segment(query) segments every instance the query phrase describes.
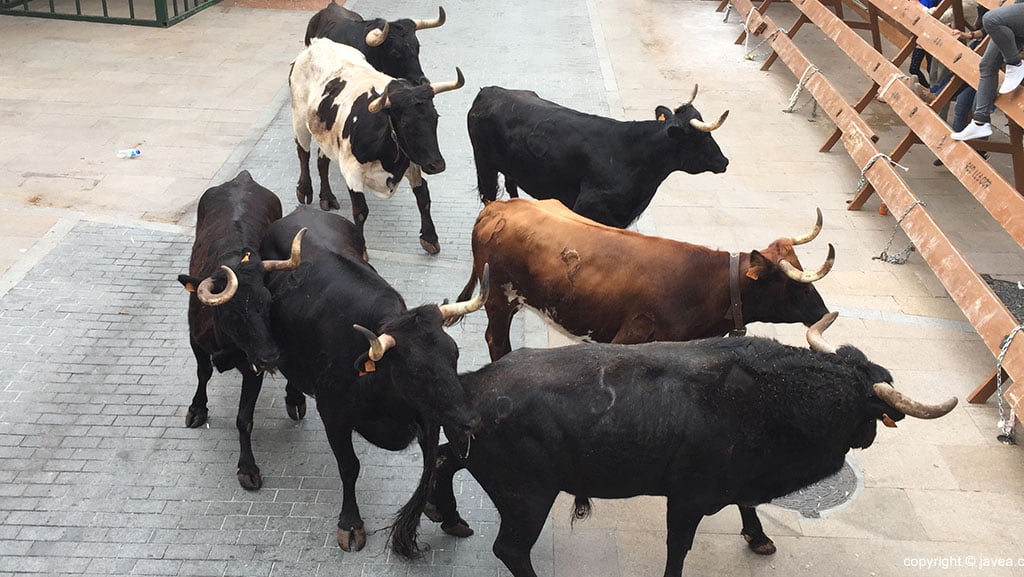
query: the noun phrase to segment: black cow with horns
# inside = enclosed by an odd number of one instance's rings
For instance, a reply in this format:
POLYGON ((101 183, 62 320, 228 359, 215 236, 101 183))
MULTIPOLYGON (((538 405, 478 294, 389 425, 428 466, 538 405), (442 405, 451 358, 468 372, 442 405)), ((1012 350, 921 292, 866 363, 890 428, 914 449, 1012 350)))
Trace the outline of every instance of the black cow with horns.
POLYGON ((492 87, 481 88, 468 114, 468 128, 476 166, 479 193, 484 204, 496 199, 497 193, 497 173, 503 173, 509 196, 517 197, 519 187, 536 199, 556 198, 576 213, 608 226, 624 228, 637 219, 650 203, 659 186, 672 172, 680 170, 693 174, 705 172, 723 173, 729 164, 710 132, 720 127, 728 115, 728 110, 713 122, 705 122, 692 103, 697 93, 696 85, 690 99, 674 110, 660 105, 655 110, 656 120, 624 122, 576 111, 543 99, 531 91, 492 87))
POLYGON ((451 487, 452 473, 461 466, 468 468, 498 509, 502 520, 492 549, 515 577, 535 577, 529 554, 559 491, 575 494, 575 518, 589 514, 591 498, 625 498, 640 495, 668 496, 666 577, 679 577, 700 520, 730 504, 746 505, 753 516, 744 519, 744 534, 764 534, 753 507, 821 480, 839 470, 849 449, 869 447, 875 439, 877 421, 891 427, 906 416, 928 419, 946 415, 956 404, 956 397, 937 405, 925 405, 894 390, 890 373, 850 345, 835 350, 820 335, 837 315, 831 312, 808 330, 808 340, 816 350, 787 346, 770 339, 751 337, 715 338, 689 342, 634 345, 590 344, 543 350, 520 349, 475 372, 463 375, 461 381, 472 408, 481 415, 482 425, 470 442, 459 434, 441 453, 444 457, 436 481, 437 507, 449 524, 459 520, 451 487))
POLYGON ((381 18, 366 20, 357 13, 342 7, 333 1, 314 15, 309 21, 305 36, 305 45, 309 46, 312 38, 327 38, 335 42, 352 46, 364 54, 368 62, 376 69, 392 77, 403 78, 417 84, 424 84, 428 82, 419 60, 420 45, 416 35, 416 31, 443 26, 446 20, 445 10, 439 6, 439 16, 435 19, 400 19, 389 22, 381 18))
POLYGON ((280 369, 288 380, 286 401, 292 418, 304 412, 303 394, 313 396, 337 462, 343 486, 343 502, 338 522, 337 542, 345 551, 362 550, 367 537, 356 500, 355 486, 360 466, 352 445, 352 431, 356 431, 373 444, 389 450, 403 450, 416 438, 424 456, 424 472, 419 486, 409 503, 401 509, 396 524, 405 528, 406 539, 393 541, 396 551, 408 556, 416 551, 415 532, 434 470, 440 425, 453 436, 471 434, 479 425, 478 413, 467 407, 457 373, 458 345, 442 328, 445 320, 482 308, 484 293, 467 302, 407 308, 403 297, 359 256, 363 250, 344 239, 359 238, 343 231, 354 226, 338 215, 300 209, 273 224, 262 246, 263 257, 273 258, 288 251, 288 239, 307 226, 311 232, 302 247, 310 255, 296 271, 268 274, 268 285, 273 295, 271 318, 274 335, 282 350, 280 369), (325 235, 313 235, 333 226, 338 230, 325 235))
POLYGON ((196 231, 188 274, 179 275, 178 280, 191 294, 188 310, 190 344, 197 362, 198 385, 185 419, 186 426, 197 429, 208 419, 207 386, 215 367, 222 372, 236 367, 242 375, 242 389, 236 421, 240 439, 240 453, 237 476, 241 487, 251 490, 261 488, 262 479, 252 451, 251 436, 255 404, 262 386, 264 371, 275 371, 279 360, 279 351, 271 336, 269 322, 271 296, 264 283, 265 271, 295 269, 300 263, 299 248, 303 231, 298 231, 291 240, 284 260, 262 260, 258 251, 264 235, 272 223, 280 218, 282 213, 280 201, 274 193, 255 182, 247 171, 242 171, 232 180, 206 190, 198 203, 196 231))

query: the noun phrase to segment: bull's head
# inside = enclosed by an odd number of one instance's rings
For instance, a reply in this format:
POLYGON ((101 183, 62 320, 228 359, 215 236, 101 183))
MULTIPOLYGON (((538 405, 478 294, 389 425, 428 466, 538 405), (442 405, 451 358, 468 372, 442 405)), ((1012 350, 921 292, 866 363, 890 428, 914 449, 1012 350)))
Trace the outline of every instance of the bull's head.
POLYGON ((806 334, 807 341, 812 349, 831 355, 835 355, 846 363, 856 368, 863 378, 864 388, 862 399, 866 400, 860 415, 862 421, 852 434, 851 448, 865 448, 873 442, 876 432, 876 422, 881 421, 886 427, 896 427, 896 423, 906 416, 922 419, 934 419, 945 415, 952 411, 958 401, 957 397, 952 397, 941 403, 929 404, 915 400, 895 389, 892 385, 892 376, 886 369, 870 362, 860 350, 850 346, 844 346, 837 348, 829 343, 821 334, 837 319, 838 313, 833 312, 823 316, 818 322, 810 326, 806 334))
POLYGON ((800 322, 809 326, 826 314, 828 310, 813 283, 822 278, 831 270, 835 259, 835 248, 829 243, 828 255, 824 263, 814 271, 804 271, 792 247, 810 242, 818 235, 822 226, 822 214, 818 208, 816 225, 808 235, 791 238, 779 238, 762 251, 755 250, 750 253, 742 282, 743 315, 747 323, 756 321, 782 323, 800 322))
POLYGON ((676 143, 676 161, 675 170, 682 170, 691 174, 697 174, 707 171, 718 173, 725 172, 729 162, 710 133, 722 126, 729 113, 728 109, 714 122, 705 122, 692 103, 698 93, 698 86, 695 85, 691 98, 673 111, 665 106, 656 106, 655 115, 656 119, 663 123, 666 135, 676 143))
POLYGON ((179 275, 178 280, 201 304, 212 308, 213 320, 218 338, 225 348, 233 347, 243 351, 254 372, 276 369, 279 358, 279 351, 270 334, 269 325, 271 295, 264 283, 264 273, 273 270, 292 270, 300 265, 300 244, 306 229, 302 229, 293 239, 291 257, 287 260, 271 260, 263 261, 255 250, 243 249, 241 256, 229 266, 222 264, 214 274, 202 279, 188 275, 179 275))
POLYGON ((419 30, 439 27, 445 23, 446 16, 443 8, 439 7, 439 16, 434 19, 401 19, 391 22, 379 19, 366 22, 365 41, 368 48, 366 52, 368 62, 378 70, 392 77, 405 79, 415 84, 425 84, 429 82, 423 72, 419 58, 420 46, 416 33, 419 30))
POLYGON ((487 296, 487 268, 486 265, 480 292, 469 301, 438 305, 425 305, 409 311, 385 324, 379 336, 359 325, 352 327, 368 340, 370 347, 366 356, 367 362, 358 369, 376 371, 379 362, 392 364, 392 375, 401 375, 405 377, 392 379, 406 401, 445 426, 450 434, 475 432, 480 426, 479 415, 468 407, 457 373, 458 348, 455 342, 442 328, 445 320, 481 309, 487 296))
POLYGON ((387 114, 397 137, 399 146, 411 161, 421 166, 426 174, 436 174, 441 172, 447 167, 438 147, 437 134, 438 114, 433 102, 435 95, 460 88, 466 83, 460 68, 456 68, 457 81, 439 82, 426 85, 414 85, 404 80, 394 80, 387 85, 384 94, 370 101, 368 105, 369 112, 375 114, 387 114))

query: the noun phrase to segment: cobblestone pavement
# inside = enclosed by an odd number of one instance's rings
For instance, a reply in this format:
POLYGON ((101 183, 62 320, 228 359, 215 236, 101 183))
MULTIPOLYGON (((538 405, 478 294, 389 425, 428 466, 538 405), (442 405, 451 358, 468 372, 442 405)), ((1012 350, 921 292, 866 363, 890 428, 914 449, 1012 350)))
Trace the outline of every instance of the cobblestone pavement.
MULTIPOLYGON (((498 575, 506 572, 490 551, 498 516, 469 476, 459 476, 462 512, 478 533, 473 539, 455 540, 424 519, 422 538, 432 549, 415 563, 396 559, 387 551, 383 530, 418 480, 418 450, 390 453, 359 440, 357 449, 362 465, 358 488, 361 508, 371 534, 365 551, 346 554, 335 545, 334 529, 341 496, 336 464, 314 411, 300 424, 288 420, 283 405, 283 378, 267 379, 255 415, 254 448, 266 483, 258 493, 241 490, 234 476, 238 447, 234 418, 240 379, 236 372, 215 375, 210 385, 210 423, 195 430, 184 427, 184 415, 195 386, 195 365, 187 340, 186 297, 175 277, 187 269, 191 233, 81 221, 0 302, 0 574, 306 576, 498 575)), ((544 96, 595 113, 608 113, 585 0, 556 3, 528 0, 483 11, 471 0, 446 1, 448 22, 442 29, 422 32, 424 68, 433 80, 451 79, 457 64, 465 72, 467 87, 438 98, 440 142, 449 169, 429 180, 442 253, 432 258, 419 248, 416 204, 407 184, 388 202, 371 197, 367 233, 372 263, 414 306, 456 296, 470 270, 469 234, 479 207, 464 116, 479 87, 492 84, 535 89, 544 96), (543 20, 530 16, 543 5, 543 20)), ((295 204, 294 187, 298 170, 284 86, 261 135, 238 152, 212 184, 229 179, 242 168, 280 195, 287 213, 295 204)), ((482 313, 451 330, 462 350, 460 369, 473 369, 486 362, 482 313)), ((550 528, 533 552, 540 573, 553 574, 550 528)), ((389 1, 381 15, 396 17, 422 13, 421 4, 389 1)), ((351 215, 347 195, 341 193, 342 215, 351 215)))

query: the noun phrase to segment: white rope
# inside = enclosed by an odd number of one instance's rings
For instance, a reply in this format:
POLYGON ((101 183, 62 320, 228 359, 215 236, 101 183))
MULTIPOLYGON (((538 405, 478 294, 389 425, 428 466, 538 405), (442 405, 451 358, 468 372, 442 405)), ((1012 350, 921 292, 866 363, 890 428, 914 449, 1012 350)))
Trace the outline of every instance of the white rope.
POLYGON ((895 73, 886 84, 882 90, 878 94, 878 99, 884 103, 884 97, 886 92, 891 88, 892 84, 901 79, 910 79, 910 77, 906 75, 898 73, 895 73))
MULTIPOLYGON (((820 70, 812 64, 807 67, 807 68, 802 75, 793 93, 791 94, 787 108, 783 110, 783 112, 792 113, 794 111, 797 101, 806 84, 814 73, 820 72, 820 70)), ((801 108, 806 105, 806 102, 800 107, 801 108)))
POLYGON ((893 166, 900 168, 905 172, 909 172, 909 168, 902 165, 894 161, 887 155, 883 153, 875 153, 869 160, 861 170, 860 175, 860 179, 855 190, 860 191, 867 182, 866 172, 871 168, 877 159, 884 158, 893 166))
POLYGON ((997 358, 996 375, 996 389, 997 405, 999 412, 1000 419, 997 425, 1001 430, 1002 434, 998 437, 1000 441, 1009 444, 1014 444, 1013 431, 1015 420, 1015 415, 1012 409, 1009 410, 1009 416, 1006 415, 1006 406, 1003 398, 1002 381, 1002 362, 1015 336, 1024 329, 1024 324, 1016 326, 1003 341, 1000 353, 997 358))
POLYGON ((723 18, 723 22, 727 22, 733 7, 731 3, 728 3, 726 7, 725 14, 723 18))

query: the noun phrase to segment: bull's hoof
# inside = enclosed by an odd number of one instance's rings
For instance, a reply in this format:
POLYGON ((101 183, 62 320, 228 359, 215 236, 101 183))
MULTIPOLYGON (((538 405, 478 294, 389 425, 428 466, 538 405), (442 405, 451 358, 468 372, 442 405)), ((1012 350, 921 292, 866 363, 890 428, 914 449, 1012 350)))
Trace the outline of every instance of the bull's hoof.
POLYGON ((434 255, 440 253, 440 246, 438 241, 436 239, 432 242, 426 240, 420 237, 420 243, 422 248, 429 254, 434 255))
POLYGON ((310 204, 312 201, 312 190, 304 191, 301 187, 297 187, 296 191, 296 195, 297 199, 300 204, 310 204))
POLYGON ((349 530, 340 528, 337 531, 337 541, 340 547, 346 552, 359 551, 363 549, 366 543, 366 536, 365 529, 361 528, 349 530))
POLYGON ((460 538, 466 538, 472 536, 474 533, 473 529, 469 527, 467 522, 460 517, 454 525, 450 526, 446 526, 442 524, 441 528, 443 532, 449 535, 460 538))
POLYGON ((320 206, 321 210, 325 211, 336 210, 340 209, 340 205, 336 198, 321 198, 320 202, 320 206))
POLYGON ((439 523, 443 521, 443 517, 442 515, 434 503, 428 501, 424 507, 423 513, 428 519, 436 523, 439 523))
POLYGON ((288 416, 294 421, 298 421, 304 419, 307 409, 305 401, 304 401, 297 405, 286 404, 286 408, 288 416))
POLYGON ((755 554, 762 555, 770 555, 776 553, 777 549, 772 540, 762 533, 760 536, 754 536, 744 533, 741 534, 747 542, 749 547, 755 554))
POLYGON ((241 487, 249 491, 256 491, 262 487, 262 478, 258 470, 251 472, 246 472, 240 469, 237 471, 237 478, 241 487))
POLYGON ((185 423, 188 428, 199 428, 207 422, 208 416, 208 410, 204 408, 200 409, 190 407, 185 418, 185 423))

